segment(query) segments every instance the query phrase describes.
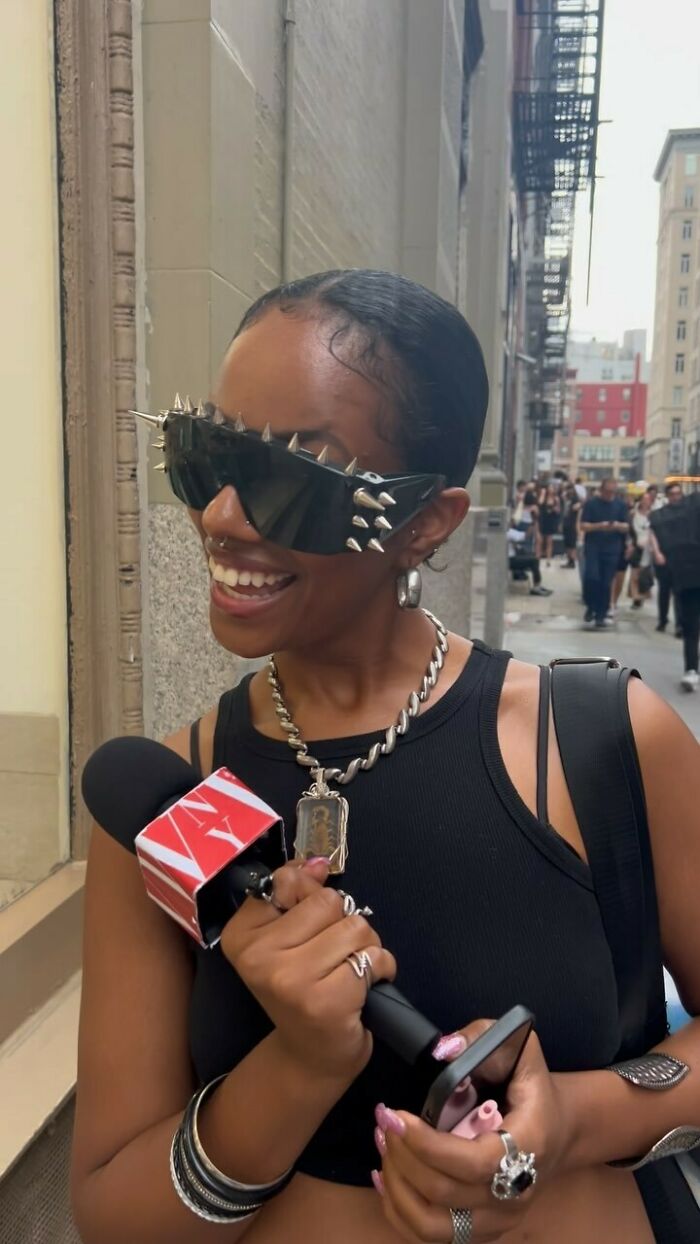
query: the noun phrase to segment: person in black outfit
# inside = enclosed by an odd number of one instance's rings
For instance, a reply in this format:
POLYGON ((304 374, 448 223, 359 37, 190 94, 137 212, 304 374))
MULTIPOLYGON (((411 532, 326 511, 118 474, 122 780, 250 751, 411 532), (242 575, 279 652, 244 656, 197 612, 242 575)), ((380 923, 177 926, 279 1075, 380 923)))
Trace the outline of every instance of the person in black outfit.
POLYGON ((562 527, 564 550, 566 560, 564 564, 565 568, 575 568, 577 563, 578 523, 579 515, 583 505, 573 484, 567 484, 563 490, 564 509, 562 527))
POLYGON ((541 555, 550 565, 553 552, 553 541, 560 528, 561 520, 561 503, 559 494, 556 488, 550 483, 543 488, 539 500, 539 518, 542 541, 541 555))
POLYGON ((585 502, 581 517, 581 529, 585 536, 585 557, 584 598, 586 606, 585 623, 601 629, 605 627, 611 600, 611 587, 619 565, 629 527, 627 507, 617 495, 617 483, 612 477, 602 481, 599 494, 585 502))
MULTIPOLYGON (((487 382, 480 348, 458 310, 429 291, 393 274, 355 270, 309 276, 265 295, 248 310, 225 357, 210 401, 199 413, 173 409, 164 419, 165 459, 171 486, 188 507, 210 574, 210 621, 219 644, 244 658, 275 657, 166 742, 206 774, 224 764, 283 817, 289 854, 295 854, 297 803, 315 782, 348 799, 347 858, 343 875, 331 874, 328 858, 294 858, 275 873, 270 901, 249 897, 228 922, 218 946, 204 951, 145 894, 132 838, 94 826, 87 873, 85 952, 72 1184, 74 1212, 83 1244, 281 1244, 399 1244, 399 1240, 459 1241, 533 1240, 533 1244, 685 1244, 695 1237, 645 1207, 634 1174, 607 1164, 645 1154, 668 1130, 700 1118, 697 1072, 663 1093, 647 1093, 607 1069, 620 1050, 621 1018, 609 944, 556 745, 547 741, 549 673, 451 633, 417 605, 419 568, 456 528, 470 505, 464 485, 475 467, 487 404, 487 382), (537 1013, 537 1026, 508 1090, 504 1123, 518 1152, 535 1154, 537 1185, 510 1182, 513 1199, 497 1200, 491 1184, 505 1159, 505 1139, 495 1134, 473 1141, 435 1131, 420 1119, 421 1083, 361 1023, 368 985, 396 974, 398 986, 446 1035, 431 1052, 435 1065, 458 1054, 491 1017, 522 1001, 537 1013), (375 761, 340 786, 335 776, 370 754, 375 761), (195 1131, 190 1094, 206 1088, 195 1131), (339 888, 373 911, 352 913, 339 888), (424 697, 414 696, 433 662, 424 697)), ((689 1011, 700 1009, 697 809, 700 799, 696 741, 668 707, 637 679, 629 689, 629 709, 644 780, 665 955, 689 1011)), ((700 1033, 696 1021, 660 1047, 694 1068, 700 1065, 700 1033)), ((693 1213, 689 1193, 673 1214, 693 1213)))
POLYGON ((700 686, 699 658, 700 636, 700 493, 684 497, 652 515, 652 528, 657 556, 662 556, 669 570, 682 622, 684 658, 684 674, 681 680, 682 690, 696 693, 700 686))
MULTIPOLYGON (((668 624, 669 608, 671 598, 673 596, 676 637, 681 638, 683 634, 681 610, 677 594, 673 590, 671 571, 665 556, 661 550, 652 529, 650 538, 651 542, 653 567, 658 589, 657 599, 658 621, 656 628, 657 632, 664 632, 668 624)), ((665 492, 667 504, 671 506, 679 505, 683 499, 682 487, 676 483, 666 485, 665 492)))

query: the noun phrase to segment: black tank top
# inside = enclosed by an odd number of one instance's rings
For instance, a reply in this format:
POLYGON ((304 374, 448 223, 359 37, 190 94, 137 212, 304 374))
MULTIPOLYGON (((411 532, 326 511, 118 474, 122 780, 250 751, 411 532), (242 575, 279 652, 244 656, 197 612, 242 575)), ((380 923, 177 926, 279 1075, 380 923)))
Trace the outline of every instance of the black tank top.
MULTIPOLYGON (((478 642, 459 677, 442 698, 415 720, 391 757, 382 758, 374 770, 360 773, 345 791, 349 801, 348 862, 344 877, 330 880, 373 909, 372 923, 398 962, 397 986, 446 1033, 480 1017, 495 1018, 518 1002, 532 1009, 547 1062, 553 1071, 596 1069, 612 1062, 620 1044, 616 981, 588 867, 562 838, 529 811, 508 777, 497 739, 498 702, 510 654, 492 651, 478 642)), ((368 1066, 327 1117, 296 1164, 301 1172, 345 1184, 368 1186, 376 1157, 373 1141, 374 1107, 378 1102, 419 1112, 425 1089, 396 1056, 377 1042, 368 1066)), ((269 1021, 217 947, 207 951, 195 947, 196 967, 190 1014, 191 1054, 198 1079, 203 1083, 232 1069, 271 1030, 269 1021)), ((248 677, 221 698, 214 740, 213 767, 225 765, 282 814, 291 856, 296 803, 309 781, 286 743, 265 737, 250 723, 248 677)), ((343 766, 383 735, 373 734, 309 743, 310 751, 324 763, 343 766)))

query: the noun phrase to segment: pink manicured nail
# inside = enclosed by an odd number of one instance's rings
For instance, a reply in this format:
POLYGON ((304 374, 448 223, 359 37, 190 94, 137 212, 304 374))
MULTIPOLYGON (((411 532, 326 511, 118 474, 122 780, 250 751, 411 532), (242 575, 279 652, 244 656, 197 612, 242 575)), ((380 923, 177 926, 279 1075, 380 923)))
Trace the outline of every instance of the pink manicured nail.
POLYGON ((303 867, 308 867, 318 865, 320 864, 329 865, 330 861, 328 857, 321 856, 309 857, 304 862, 303 867))
POLYGON ((379 1195, 383 1197, 385 1192, 384 1187, 383 1175, 377 1170, 371 1170, 371 1178, 375 1189, 379 1195))
POLYGON ((465 1051, 467 1047, 467 1042, 463 1035, 459 1033, 455 1033, 440 1037, 432 1052, 433 1058, 439 1061, 450 1061, 465 1051))
POLYGON ((406 1125, 402 1119, 391 1109, 380 1103, 375 1110, 375 1116, 378 1126, 385 1132, 389 1131, 399 1136, 404 1136, 406 1129, 406 1125))
POLYGON ((385 1134, 381 1127, 377 1126, 374 1131, 374 1139, 377 1150, 383 1156, 386 1152, 387 1147, 385 1134))

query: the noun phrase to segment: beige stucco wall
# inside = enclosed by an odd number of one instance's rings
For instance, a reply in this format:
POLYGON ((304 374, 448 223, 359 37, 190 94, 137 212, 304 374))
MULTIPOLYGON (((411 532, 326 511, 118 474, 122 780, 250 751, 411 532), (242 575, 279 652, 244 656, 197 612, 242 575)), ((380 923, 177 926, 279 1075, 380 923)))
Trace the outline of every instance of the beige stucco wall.
MULTIPOLYGON (((0 542, 0 707, 7 739, 13 739, 12 719, 30 714, 43 731, 57 727, 60 778, 52 777, 52 825, 42 821, 49 837, 41 843, 41 859, 27 866, 39 874, 67 852, 67 729, 66 598, 56 190, 56 157, 53 82, 53 43, 50 0, 0 4, 0 45, 3 49, 3 71, 0 83, 0 147, 3 153, 3 194, 0 203, 0 231, 3 242, 3 298, 0 304, 0 371, 3 387, 2 434, 3 464, 0 515, 3 536, 0 542)), ((12 814, 0 799, 0 878, 12 875, 11 842, 28 834, 20 822, 21 800, 12 814)), ((0 756, 0 784, 29 787, 28 780, 18 777, 16 748, 4 747, 0 756)))

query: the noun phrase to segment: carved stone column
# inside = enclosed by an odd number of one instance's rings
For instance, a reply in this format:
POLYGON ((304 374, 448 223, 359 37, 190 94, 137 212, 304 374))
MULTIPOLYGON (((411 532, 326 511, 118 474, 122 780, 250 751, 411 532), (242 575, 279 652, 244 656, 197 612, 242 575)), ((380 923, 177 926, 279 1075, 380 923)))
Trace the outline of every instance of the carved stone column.
POLYGON ((56 40, 65 441, 66 451, 73 852, 80 857, 87 847, 88 819, 79 796, 79 775, 93 747, 114 734, 142 732, 142 686, 140 539, 136 433, 128 410, 134 403, 136 360, 135 307, 135 228, 133 150, 132 17, 130 0, 54 0, 56 40))

